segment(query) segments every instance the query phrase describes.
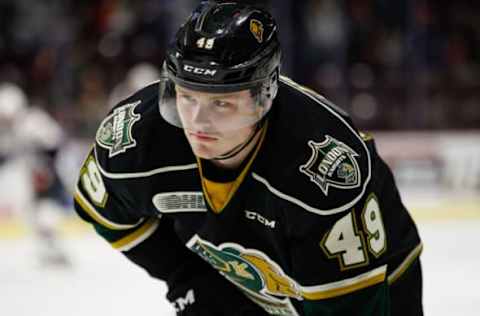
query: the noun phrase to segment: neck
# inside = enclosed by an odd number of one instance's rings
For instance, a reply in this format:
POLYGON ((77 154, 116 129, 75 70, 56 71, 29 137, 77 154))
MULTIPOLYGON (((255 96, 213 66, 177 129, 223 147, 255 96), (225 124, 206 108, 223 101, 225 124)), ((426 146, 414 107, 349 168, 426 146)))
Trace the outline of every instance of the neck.
POLYGON ((230 158, 219 160, 210 160, 212 164, 220 168, 227 169, 233 169, 238 168, 247 157, 249 154, 255 147, 259 140, 262 133, 261 131, 258 131, 250 143, 244 148, 239 152, 230 158))

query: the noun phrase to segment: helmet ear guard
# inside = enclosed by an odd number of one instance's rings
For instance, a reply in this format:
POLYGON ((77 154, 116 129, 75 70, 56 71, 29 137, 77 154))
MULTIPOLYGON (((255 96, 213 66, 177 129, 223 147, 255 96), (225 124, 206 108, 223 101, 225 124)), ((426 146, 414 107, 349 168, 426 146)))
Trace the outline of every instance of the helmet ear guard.
POLYGON ((270 74, 270 76, 259 85, 250 89, 251 95, 257 98, 256 103, 260 106, 264 106, 269 103, 273 101, 277 94, 278 90, 278 84, 279 70, 277 69, 270 74))
POLYGON ((280 68, 277 68, 272 72, 270 76, 270 80, 265 82, 264 84, 266 92, 265 93, 268 99, 272 100, 276 97, 278 90, 279 69, 280 68))

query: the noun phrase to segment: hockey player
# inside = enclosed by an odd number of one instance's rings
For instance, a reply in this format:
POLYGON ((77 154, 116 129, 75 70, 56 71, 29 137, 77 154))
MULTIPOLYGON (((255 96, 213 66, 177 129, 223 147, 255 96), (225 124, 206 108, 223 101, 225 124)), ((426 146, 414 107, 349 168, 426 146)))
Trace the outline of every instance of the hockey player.
POLYGON ((411 316, 422 315, 420 255, 422 247, 415 225, 402 203, 390 170, 378 155, 372 136, 359 132, 346 113, 315 92, 280 75, 281 54, 275 21, 262 9, 232 2, 218 3, 210 1, 201 3, 179 30, 167 53, 160 81, 142 89, 116 106, 99 126, 95 142, 83 166, 75 195, 76 210, 81 217, 92 224, 98 233, 131 260, 146 269, 151 276, 166 281, 169 290, 166 297, 174 304, 178 315, 286 315, 377 316, 396 315, 411 316))
POLYGON ((19 216, 24 218, 34 237, 38 258, 42 266, 60 265, 65 266, 69 262, 57 236, 58 224, 63 215, 64 207, 68 202, 66 193, 55 167, 56 155, 64 140, 64 134, 59 125, 44 111, 37 107, 29 107, 27 96, 19 86, 10 82, 1 82, 0 87, 0 185, 2 189, 2 199, 11 199, 16 197, 18 206, 22 207, 19 216), (9 170, 16 170, 11 176, 9 170), (17 187, 15 183, 21 184, 17 187))

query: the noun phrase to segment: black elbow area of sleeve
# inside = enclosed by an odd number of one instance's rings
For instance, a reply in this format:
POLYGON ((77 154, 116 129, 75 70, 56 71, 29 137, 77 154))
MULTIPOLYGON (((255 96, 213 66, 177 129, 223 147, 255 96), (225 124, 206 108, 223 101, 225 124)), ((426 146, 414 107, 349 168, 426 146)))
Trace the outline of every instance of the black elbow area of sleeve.
POLYGON ((74 209, 76 213, 83 221, 93 224, 95 221, 83 210, 81 206, 78 205, 74 198, 73 202, 74 206, 74 209))
POLYGON ((145 240, 131 249, 123 253, 128 259, 145 269, 148 273, 152 277, 166 281, 182 266, 187 262, 197 262, 201 265, 205 264, 203 260, 189 250, 180 240, 177 236, 173 228, 173 221, 163 216, 160 220, 159 226, 154 233, 145 240))

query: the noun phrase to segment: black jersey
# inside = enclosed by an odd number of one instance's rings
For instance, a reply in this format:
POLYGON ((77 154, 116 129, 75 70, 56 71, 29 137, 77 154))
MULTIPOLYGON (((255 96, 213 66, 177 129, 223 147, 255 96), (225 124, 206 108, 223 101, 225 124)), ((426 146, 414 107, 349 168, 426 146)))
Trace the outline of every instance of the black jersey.
POLYGON ((420 253, 422 247, 415 225, 402 203, 390 170, 377 154, 373 138, 356 130, 348 116, 325 98, 283 76, 279 83, 279 92, 261 132, 260 140, 247 160, 232 181, 221 181, 207 176, 205 163, 194 156, 183 131, 165 122, 158 112, 158 84, 148 86, 116 106, 101 124, 96 136, 96 141, 83 166, 75 195, 76 208, 81 217, 94 224, 95 229, 116 248, 144 267, 154 276, 169 281, 179 265, 195 256, 202 259, 239 288, 242 292, 272 315, 335 315, 354 310, 356 315, 388 315, 388 286, 404 272, 420 253))

